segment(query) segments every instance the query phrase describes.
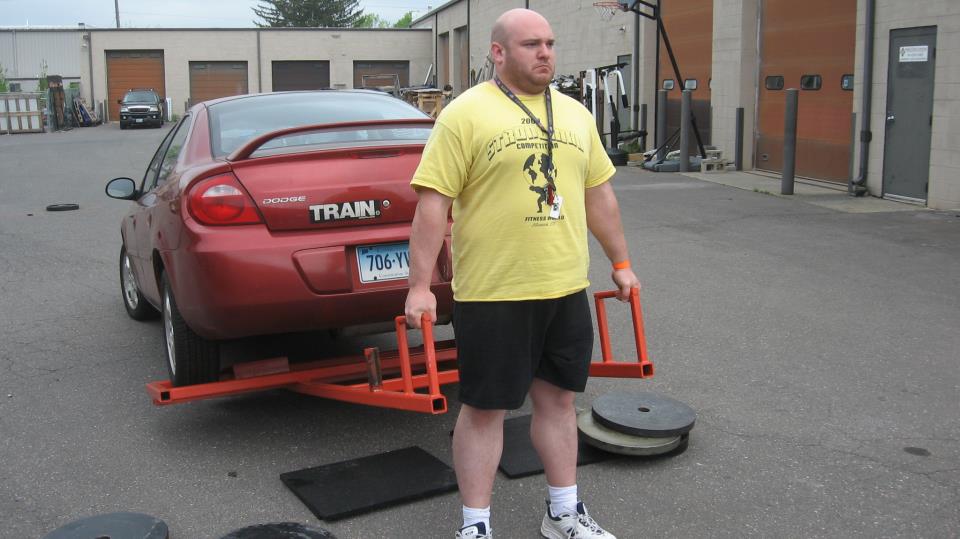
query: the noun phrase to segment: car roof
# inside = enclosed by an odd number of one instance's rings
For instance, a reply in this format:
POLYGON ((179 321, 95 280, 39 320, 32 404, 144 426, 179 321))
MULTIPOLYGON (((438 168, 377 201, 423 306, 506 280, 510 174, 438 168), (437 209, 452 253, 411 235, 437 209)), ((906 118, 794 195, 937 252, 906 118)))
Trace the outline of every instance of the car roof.
POLYGON ((279 94, 315 94, 317 95, 330 94, 342 95, 347 94, 355 94, 359 96, 369 96, 373 95, 378 96, 393 97, 392 95, 381 91, 361 89, 319 89, 315 90, 288 91, 280 92, 268 92, 245 94, 224 97, 213 99, 198 103, 198 105, 209 106, 225 102, 246 99, 254 99, 269 96, 275 96, 279 94))

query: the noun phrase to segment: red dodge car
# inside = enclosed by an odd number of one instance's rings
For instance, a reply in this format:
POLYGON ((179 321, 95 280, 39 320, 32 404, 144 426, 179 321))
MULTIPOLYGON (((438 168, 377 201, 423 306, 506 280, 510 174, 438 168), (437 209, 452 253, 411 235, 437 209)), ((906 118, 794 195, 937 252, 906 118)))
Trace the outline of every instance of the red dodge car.
MULTIPOLYGON (((348 328, 373 332, 385 330, 395 316, 402 314, 407 287, 408 239, 417 199, 409 185, 433 123, 426 114, 400 100, 378 92, 357 90, 277 93, 228 97, 194 105, 161 142, 140 184, 129 178, 117 178, 106 184, 109 197, 135 201, 121 224, 120 281, 125 309, 137 321, 161 314, 170 379, 177 386, 215 381, 220 377, 219 341, 256 335, 348 328)), ((432 279, 441 315, 448 315, 452 305, 450 240, 448 234, 432 279)))

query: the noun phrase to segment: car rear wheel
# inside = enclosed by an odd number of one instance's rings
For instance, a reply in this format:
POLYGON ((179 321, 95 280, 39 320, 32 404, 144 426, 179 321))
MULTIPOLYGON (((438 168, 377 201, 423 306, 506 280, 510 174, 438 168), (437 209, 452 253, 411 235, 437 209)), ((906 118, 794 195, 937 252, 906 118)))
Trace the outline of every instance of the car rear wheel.
POLYGON ((162 291, 162 312, 165 350, 168 370, 172 384, 176 387, 217 381, 219 377, 219 347, 216 342, 205 339, 194 332, 186 323, 180 314, 167 276, 164 273, 161 279, 162 291))
POLYGON ((124 306, 128 315, 135 320, 146 320, 156 318, 159 313, 156 309, 145 300, 141 293, 133 272, 132 261, 126 251, 125 246, 122 246, 120 254, 119 267, 121 290, 124 306))

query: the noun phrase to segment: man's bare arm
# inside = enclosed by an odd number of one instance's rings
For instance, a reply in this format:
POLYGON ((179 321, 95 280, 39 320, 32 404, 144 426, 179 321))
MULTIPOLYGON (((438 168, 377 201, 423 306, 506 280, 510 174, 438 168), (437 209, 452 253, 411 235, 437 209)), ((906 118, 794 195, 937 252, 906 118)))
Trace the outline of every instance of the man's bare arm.
MULTIPOLYGON (((586 189, 585 198, 585 205, 588 228, 600 243, 608 259, 613 263, 629 260, 629 253, 622 226, 618 201, 609 182, 605 182, 598 186, 586 189)), ((613 271, 611 277, 618 289, 617 297, 622 301, 627 301, 632 288, 641 286, 631 267, 613 271)))
POLYGON ((453 199, 431 189, 422 188, 418 190, 419 199, 412 227, 409 249, 410 261, 410 271, 408 279, 409 289, 405 307, 406 323, 411 327, 420 328, 422 314, 427 313, 433 322, 437 320, 436 307, 436 298, 430 289, 433 272, 447 228, 447 217, 453 199))

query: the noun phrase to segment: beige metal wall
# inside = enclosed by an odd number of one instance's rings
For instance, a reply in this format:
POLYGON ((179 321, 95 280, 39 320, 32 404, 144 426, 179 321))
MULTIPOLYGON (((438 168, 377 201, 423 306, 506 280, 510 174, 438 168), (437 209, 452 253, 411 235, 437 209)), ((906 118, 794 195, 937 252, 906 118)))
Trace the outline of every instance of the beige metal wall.
MULTIPOLYGON (((960 25, 960 0, 925 0, 921 2, 900 2, 893 0, 877 0, 873 65, 874 75, 871 127, 874 140, 870 143, 867 185, 871 194, 880 195, 882 191, 888 59, 890 31, 894 29, 933 26, 937 26, 937 35, 932 132, 927 206, 936 209, 960 209, 960 119, 960 25)), ((858 0, 858 19, 854 101, 854 110, 859 116, 862 100, 865 0, 858 0)), ((858 142, 854 159, 854 176, 858 173, 860 146, 858 142)))
POLYGON ((248 64, 247 85, 250 92, 269 91, 272 86, 272 60, 329 60, 331 86, 349 88, 353 87, 353 61, 358 60, 402 60, 410 62, 411 79, 422 77, 431 61, 429 56, 430 32, 413 30, 294 29, 248 30, 128 30, 91 30, 92 72, 83 65, 82 76, 84 81, 93 81, 93 101, 99 102, 107 99, 105 50, 162 49, 164 54, 166 96, 172 99, 172 113, 183 114, 184 105, 190 94, 189 61, 244 61, 248 64))
POLYGON ((0 30, 0 62, 8 80, 21 83, 22 91, 28 92, 36 89, 42 62, 47 64, 46 75, 61 75, 67 83, 80 77, 81 64, 86 62, 86 49, 82 47, 82 36, 77 30, 0 30))
POLYGON ((725 158, 733 161, 736 141, 736 108, 743 107, 744 114, 743 167, 748 170, 752 168, 754 146, 753 142, 758 85, 758 32, 759 0, 715 0, 713 23, 713 57, 711 102, 712 108, 712 128, 711 133, 713 145, 723 150, 725 158))

